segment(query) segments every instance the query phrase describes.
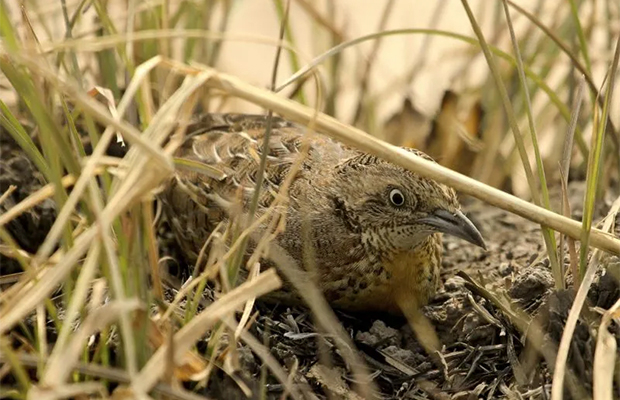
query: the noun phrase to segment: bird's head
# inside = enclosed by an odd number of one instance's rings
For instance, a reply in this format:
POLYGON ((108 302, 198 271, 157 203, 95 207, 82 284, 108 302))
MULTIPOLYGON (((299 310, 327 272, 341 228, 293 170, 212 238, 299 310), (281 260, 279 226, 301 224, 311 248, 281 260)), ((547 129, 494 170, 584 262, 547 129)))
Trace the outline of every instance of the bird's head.
MULTIPOLYGON (((367 154, 361 154, 345 161, 337 167, 333 195, 335 212, 350 228, 360 233, 367 244, 382 251, 404 251, 413 249, 423 242, 429 235, 440 232, 458 237, 483 248, 485 245, 481 235, 474 225, 462 212, 454 190, 431 179, 427 179, 396 165, 367 154)), ((425 158, 430 159, 426 154, 408 149, 425 158)))

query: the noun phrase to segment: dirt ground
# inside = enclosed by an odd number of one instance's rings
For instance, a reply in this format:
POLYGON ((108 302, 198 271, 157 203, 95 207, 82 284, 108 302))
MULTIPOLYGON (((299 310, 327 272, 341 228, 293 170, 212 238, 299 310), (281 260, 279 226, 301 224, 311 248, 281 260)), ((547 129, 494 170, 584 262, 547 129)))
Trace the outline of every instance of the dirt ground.
MULTIPOLYGON (((431 320, 444 347, 441 357, 434 360, 423 351, 405 320, 380 314, 347 314, 337 311, 338 317, 364 358, 384 399, 480 399, 511 398, 544 399, 549 397, 552 371, 544 358, 532 357, 526 337, 493 302, 493 297, 502 298, 513 307, 519 307, 541 324, 544 334, 543 346, 554 354, 574 295, 572 290, 555 292, 539 226, 473 199, 463 199, 465 210, 483 234, 488 248, 487 252, 453 237, 444 237, 443 287, 423 313, 431 320)), ((258 304, 259 315, 250 331, 269 345, 270 351, 283 366, 296 368, 296 381, 307 383, 312 390, 308 398, 359 399, 352 389, 350 370, 343 362, 331 338, 315 330, 311 316, 306 309, 258 304), (329 355, 330 363, 319 363, 320 353, 329 355)), ((574 377, 586 393, 591 393, 593 358, 597 325, 600 318, 596 310, 609 308, 620 296, 619 282, 602 268, 589 295, 589 306, 578 324, 569 357, 574 377)), ((15 146, 5 133, 0 138, 1 162, 0 191, 4 192, 12 184, 18 188, 0 207, 2 213, 40 187, 41 180, 31 163, 15 146)), ((48 200, 9 224, 9 232, 24 250, 34 253, 51 226, 55 213, 54 202, 48 200)), ((240 343, 240 367, 234 378, 245 382, 257 397, 260 392, 262 368, 260 359, 240 343)), ((235 381, 219 370, 211 378, 208 389, 197 389, 199 393, 220 399, 245 398, 235 381)), ((578 210, 583 197, 584 182, 575 181, 569 185, 572 210, 578 210)), ((267 398, 280 399, 284 387, 272 377, 267 377, 267 398)), ((615 194, 608 193, 598 206, 595 221, 605 215, 615 194)), ((19 271, 17 263, 1 256, 2 276, 19 271)), ((161 239, 165 252, 174 256, 178 254, 172 241, 164 234, 161 239)), ((170 263, 171 274, 182 278, 186 270, 182 263, 170 263)), ((620 269, 620 259, 612 257, 604 260, 603 267, 620 269)), ((620 327, 612 324, 611 330, 620 346, 620 327)), ((583 394, 566 390, 566 398, 580 399, 583 394)), ((620 397, 620 388, 616 388, 616 396, 620 397)), ((578 211, 572 216, 580 218, 578 211)))

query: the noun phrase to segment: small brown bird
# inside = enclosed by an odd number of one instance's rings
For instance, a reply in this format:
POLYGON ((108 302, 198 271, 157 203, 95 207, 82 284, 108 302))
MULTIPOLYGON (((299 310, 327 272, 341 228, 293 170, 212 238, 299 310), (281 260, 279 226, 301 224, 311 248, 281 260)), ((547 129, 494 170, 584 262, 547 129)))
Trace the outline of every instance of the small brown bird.
MULTIPOLYGON (((451 188, 368 154, 345 146, 324 136, 314 135, 310 139, 308 153, 295 173, 288 191, 285 229, 275 240, 302 266, 305 248, 310 240, 319 287, 334 307, 351 310, 373 310, 399 313, 403 303, 425 305, 438 288, 442 249, 441 233, 451 234, 484 248, 484 241, 476 228, 461 211, 455 193, 451 188)), ((204 243, 219 223, 228 219, 230 205, 242 194, 246 211, 254 192, 267 122, 267 116, 224 114, 206 114, 189 126, 186 138, 175 156, 214 167, 224 173, 219 179, 188 170, 179 170, 161 194, 164 210, 180 245, 189 260, 195 260, 204 243)), ((287 177, 300 153, 306 128, 274 116, 263 184, 256 213, 257 217, 264 213, 287 177)), ((279 299, 284 301, 294 300, 290 293, 280 291, 279 299)), ((428 156, 416 150, 407 149, 429 160, 428 156)))

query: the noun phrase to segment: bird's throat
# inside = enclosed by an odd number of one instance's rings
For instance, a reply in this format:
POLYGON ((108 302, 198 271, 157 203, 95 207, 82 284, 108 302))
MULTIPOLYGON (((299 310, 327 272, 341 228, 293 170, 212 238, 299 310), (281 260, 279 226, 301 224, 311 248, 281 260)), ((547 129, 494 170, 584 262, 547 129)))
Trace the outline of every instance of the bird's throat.
POLYGON ((427 304, 429 300, 436 292, 439 282, 439 272, 441 264, 441 234, 432 234, 414 249, 398 253, 384 261, 385 268, 391 272, 394 292, 397 303, 415 303, 420 307, 427 304))

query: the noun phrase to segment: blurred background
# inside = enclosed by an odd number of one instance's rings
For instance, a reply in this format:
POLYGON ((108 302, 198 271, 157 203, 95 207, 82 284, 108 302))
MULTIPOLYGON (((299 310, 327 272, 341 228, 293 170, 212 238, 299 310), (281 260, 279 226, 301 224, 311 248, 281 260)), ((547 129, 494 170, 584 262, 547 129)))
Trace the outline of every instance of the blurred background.
MULTIPOLYGON (((277 86, 320 55, 342 43, 371 34, 380 34, 333 54, 318 64, 319 84, 308 76, 292 83, 282 93, 396 144, 417 147, 431 154, 440 163, 528 199, 531 194, 497 90, 461 2, 443 0, 430 2, 350 0, 328 1, 292 0, 284 37, 294 51, 285 51, 278 67, 277 86)), ((55 53, 61 50, 68 37, 74 38, 68 49, 76 51, 86 88, 96 84, 111 89, 117 99, 129 76, 124 56, 132 58, 134 66, 158 54, 189 62, 209 65, 261 87, 270 87, 276 49, 286 1, 255 0, 251 1, 113 1, 91 2, 8 1, 12 19, 25 32, 24 26, 31 25, 43 48, 55 53), (116 52, 110 45, 93 55, 91 45, 95 39, 125 32, 148 32, 157 29, 179 31, 153 40, 140 40, 135 46, 117 42, 116 52)), ((510 14, 527 74, 533 114, 541 155, 551 185, 559 180, 558 168, 581 73, 561 47, 573 54, 588 76, 573 146, 571 178, 583 179, 593 126, 595 92, 603 89, 620 27, 620 3, 613 1, 570 1, 554 2, 530 0, 510 3, 510 14)), ((489 45, 498 50, 495 56, 528 152, 532 169, 536 169, 524 95, 520 83, 502 1, 469 1, 471 7, 489 45)), ((609 112, 615 131, 607 136, 604 153, 604 188, 618 181, 618 128, 620 124, 620 96, 615 96, 609 112)), ((205 96, 204 106, 210 111, 261 112, 260 108, 238 99, 205 96)), ((168 83, 166 74, 154 74, 155 87, 165 97, 163 86, 168 83)))

